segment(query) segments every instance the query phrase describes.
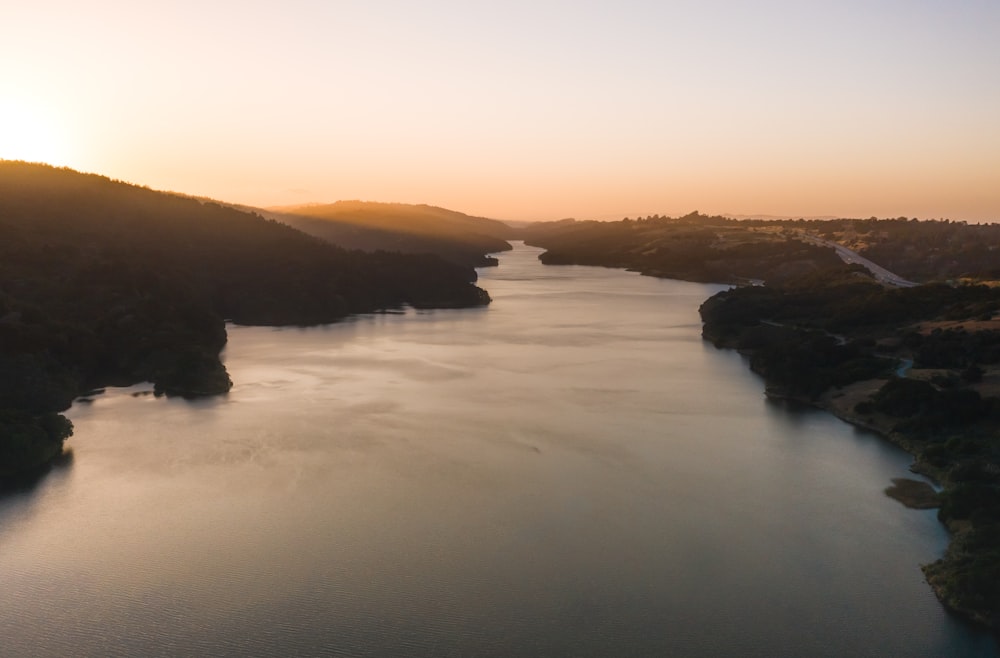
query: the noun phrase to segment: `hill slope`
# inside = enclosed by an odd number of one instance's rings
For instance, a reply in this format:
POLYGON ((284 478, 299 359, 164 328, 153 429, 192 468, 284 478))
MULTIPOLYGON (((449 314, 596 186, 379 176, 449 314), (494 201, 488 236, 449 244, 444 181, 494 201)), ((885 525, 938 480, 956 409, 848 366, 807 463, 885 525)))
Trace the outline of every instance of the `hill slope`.
POLYGON ((578 222, 571 220, 531 225, 520 232, 526 242, 547 250, 540 258, 544 264, 578 264, 630 268, 652 276, 705 282, 744 283, 754 279, 772 282, 797 278, 828 269, 844 269, 844 265, 831 248, 807 244, 773 231, 763 231, 752 223, 701 215, 696 212, 680 218, 659 217, 613 222, 578 222))
POLYGON ((284 207, 261 211, 266 216, 343 247, 368 251, 383 250, 407 253, 431 253, 456 263, 474 267, 495 264, 486 254, 511 249, 506 241, 515 233, 512 228, 500 221, 473 216, 433 206, 355 201, 340 201, 332 204, 284 207))
POLYGON ((71 427, 58 413, 88 387, 152 381, 160 392, 184 395, 225 393, 232 385, 218 355, 226 340, 224 318, 243 324, 314 324, 334 321, 348 315, 410 304, 419 307, 455 307, 488 304, 488 294, 473 285, 475 271, 429 256, 358 252, 341 249, 279 223, 227 207, 113 181, 104 177, 20 162, 0 161, 0 479, 38 465, 58 454, 71 427))

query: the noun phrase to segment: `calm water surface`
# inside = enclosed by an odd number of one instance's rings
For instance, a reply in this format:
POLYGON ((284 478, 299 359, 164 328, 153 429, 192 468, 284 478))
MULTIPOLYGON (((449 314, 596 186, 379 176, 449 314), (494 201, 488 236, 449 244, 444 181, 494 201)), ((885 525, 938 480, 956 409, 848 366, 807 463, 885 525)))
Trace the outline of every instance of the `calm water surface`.
POLYGON ((791 410, 764 400, 761 383, 737 355, 702 343, 697 306, 721 287, 652 279, 621 271, 539 265, 536 250, 520 246, 481 276, 495 303, 487 309, 377 315, 312 330, 232 327, 225 358, 235 384, 230 396, 195 403, 142 396, 142 387, 112 392, 72 409, 74 459, 30 490, 0 499, 0 655, 360 655, 997 656, 993 640, 946 615, 922 580, 919 565, 938 558, 948 539, 932 513, 907 510, 881 493, 892 477, 907 476, 907 455, 822 413, 791 410))

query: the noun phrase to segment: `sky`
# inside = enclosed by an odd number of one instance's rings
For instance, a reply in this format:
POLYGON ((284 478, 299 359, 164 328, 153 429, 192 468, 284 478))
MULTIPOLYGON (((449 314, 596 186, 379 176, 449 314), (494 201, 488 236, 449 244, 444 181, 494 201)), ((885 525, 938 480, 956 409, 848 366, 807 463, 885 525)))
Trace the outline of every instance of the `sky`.
POLYGON ((700 212, 744 215, 948 218, 1000 222, 1000 0, 592 1, 190 0, 151 3, 140 0, 34 0, 0 5, 0 158, 42 161, 161 189, 260 206, 354 199, 433 204, 477 215, 516 220, 601 219, 700 212))

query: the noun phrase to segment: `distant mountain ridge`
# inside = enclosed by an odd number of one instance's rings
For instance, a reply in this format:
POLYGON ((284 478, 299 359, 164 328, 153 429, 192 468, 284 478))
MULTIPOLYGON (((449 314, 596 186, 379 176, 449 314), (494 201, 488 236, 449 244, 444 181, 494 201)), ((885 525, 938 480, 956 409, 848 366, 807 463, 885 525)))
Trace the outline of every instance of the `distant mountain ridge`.
POLYGON ((508 241, 516 234, 515 229, 499 220, 472 216, 456 211, 424 204, 386 203, 354 200, 323 204, 286 206, 257 210, 264 216, 290 225, 302 231, 342 247, 367 251, 385 250, 406 253, 431 253, 458 264, 477 267, 496 264, 495 259, 488 258, 486 254, 510 249, 508 241))

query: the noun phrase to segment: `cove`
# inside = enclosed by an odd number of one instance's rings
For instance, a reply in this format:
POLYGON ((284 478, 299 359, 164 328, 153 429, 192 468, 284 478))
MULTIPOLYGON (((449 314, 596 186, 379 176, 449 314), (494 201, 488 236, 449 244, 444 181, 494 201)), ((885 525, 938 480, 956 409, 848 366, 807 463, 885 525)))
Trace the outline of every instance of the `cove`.
POLYGON ((0 499, 0 639, 9 655, 372 655, 997 656, 993 638, 947 615, 923 581, 919 566, 940 556, 948 539, 932 511, 907 510, 881 493, 893 477, 908 477, 909 455, 820 411, 788 408, 765 400, 762 383, 735 352, 717 350, 701 340, 697 305, 722 287, 650 278, 619 270, 539 264, 536 249, 519 245, 480 277, 494 301, 488 308, 375 315, 310 329, 230 327, 225 361, 235 385, 229 396, 191 402, 153 397, 138 387, 110 392, 72 408, 74 459, 30 489, 0 499))

